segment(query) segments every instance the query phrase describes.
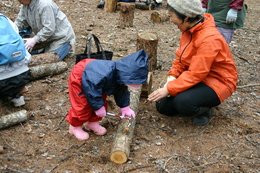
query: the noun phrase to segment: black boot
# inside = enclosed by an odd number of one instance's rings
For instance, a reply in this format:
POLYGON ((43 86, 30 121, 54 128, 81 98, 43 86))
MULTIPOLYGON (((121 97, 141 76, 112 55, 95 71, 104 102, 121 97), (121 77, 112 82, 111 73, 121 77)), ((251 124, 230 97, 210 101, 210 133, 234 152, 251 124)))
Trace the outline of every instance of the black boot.
POLYGON ((199 112, 194 116, 193 120, 193 124, 200 126, 203 126, 208 124, 210 120, 210 119, 212 116, 212 108, 210 107, 201 107, 199 112))
POLYGON ((97 8, 104 8, 105 2, 105 0, 101 0, 99 4, 98 3, 97 8))

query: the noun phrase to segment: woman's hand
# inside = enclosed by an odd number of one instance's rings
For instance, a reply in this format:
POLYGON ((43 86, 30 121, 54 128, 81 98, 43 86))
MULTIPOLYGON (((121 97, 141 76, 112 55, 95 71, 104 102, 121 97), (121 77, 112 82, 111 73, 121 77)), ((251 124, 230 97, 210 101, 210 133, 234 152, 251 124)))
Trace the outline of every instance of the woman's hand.
POLYGON ((169 94, 168 89, 167 91, 167 87, 162 88, 158 89, 149 95, 148 98, 149 101, 157 101, 163 98, 168 96, 169 94))

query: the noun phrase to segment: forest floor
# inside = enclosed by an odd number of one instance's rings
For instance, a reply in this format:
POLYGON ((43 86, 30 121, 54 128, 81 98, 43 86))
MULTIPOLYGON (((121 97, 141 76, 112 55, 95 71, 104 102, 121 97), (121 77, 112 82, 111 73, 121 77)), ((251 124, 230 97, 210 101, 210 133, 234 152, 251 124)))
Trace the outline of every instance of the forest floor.
MULTIPOLYGON (((0 130, 0 172, 5 173, 17 172, 22 173, 34 172, 45 173, 81 173, 90 172, 94 173, 117 172, 195 172, 202 173, 225 172, 229 173, 236 172, 260 173, 260 56, 260 23, 259 19, 260 7, 260 2, 255 0, 244 0, 248 7, 247 15, 244 28, 236 30, 233 40, 230 45, 239 74, 239 78, 237 91, 220 105, 214 109, 214 115, 209 125, 199 127, 192 124, 191 117, 170 117, 157 113, 154 102, 148 102, 147 98, 141 97, 134 134, 130 148, 130 155, 128 161, 123 164, 116 164, 110 161, 109 157, 111 148, 120 120, 115 117, 105 117, 101 122, 103 126, 107 128, 107 134, 103 136, 98 136, 90 132, 90 138, 85 141, 80 141, 68 133, 69 124, 64 118, 70 106, 67 82, 70 71, 75 63, 75 57, 65 59, 69 67, 64 73, 30 82, 27 86, 30 90, 25 95, 26 105, 20 108, 14 108, 10 102, 1 103, 0 108, 1 116, 24 109, 28 112, 30 119, 23 123, 0 130)), ((168 71, 174 58, 174 53, 178 46, 180 33, 178 29, 168 21, 161 23, 155 23, 150 20, 150 15, 155 10, 145 10, 135 9, 134 26, 122 29, 118 27, 119 11, 112 13, 107 13, 103 10, 96 7, 100 0, 54 0, 68 17, 73 27, 77 37, 76 43, 76 53, 82 53, 84 49, 87 33, 93 33, 99 37, 104 48, 114 52, 114 61, 129 55, 136 51, 137 34, 141 32, 152 32, 157 34, 159 39, 157 54, 157 68, 153 73, 153 83, 152 90, 159 88, 164 82, 168 71)), ((19 12, 19 6, 18 1, 2 0, 0 4, 0 11, 14 20, 19 12)), ((165 2, 162 7, 155 9, 161 11, 165 9, 165 2)))

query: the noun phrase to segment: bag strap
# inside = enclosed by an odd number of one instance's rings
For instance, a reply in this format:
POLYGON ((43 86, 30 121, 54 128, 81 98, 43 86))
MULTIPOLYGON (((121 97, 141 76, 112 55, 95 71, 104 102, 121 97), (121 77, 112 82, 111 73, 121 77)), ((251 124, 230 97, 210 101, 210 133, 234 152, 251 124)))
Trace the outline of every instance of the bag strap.
POLYGON ((90 55, 91 55, 91 51, 92 39, 94 39, 95 45, 97 49, 98 54, 100 52, 102 52, 102 56, 105 61, 106 59, 105 53, 102 47, 98 38, 93 34, 88 34, 87 39, 86 37, 87 42, 86 40, 86 46, 84 52, 84 54, 88 56, 89 60, 91 58, 90 55))
POLYGON ((97 50, 98 52, 102 52, 102 56, 104 60, 106 60, 106 56, 102 46, 101 45, 101 44, 98 38, 93 34, 92 35, 96 44, 97 50))

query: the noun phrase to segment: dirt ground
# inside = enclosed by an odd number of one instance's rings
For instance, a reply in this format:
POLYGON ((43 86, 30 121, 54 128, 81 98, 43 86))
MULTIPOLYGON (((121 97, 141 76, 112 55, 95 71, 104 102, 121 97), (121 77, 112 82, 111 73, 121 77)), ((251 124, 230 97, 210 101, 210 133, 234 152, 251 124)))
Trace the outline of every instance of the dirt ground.
MULTIPOLYGON (((209 125, 201 127, 192 125, 191 117, 169 117, 159 114, 155 108, 155 104, 142 97, 136 121, 134 136, 130 148, 130 155, 128 161, 123 164, 115 164, 109 160, 111 146, 115 136, 119 119, 115 117, 105 117, 101 122, 103 126, 107 128, 107 134, 99 137, 90 131, 90 138, 86 141, 79 141, 68 133, 69 125, 64 118, 70 106, 67 90, 67 81, 69 73, 75 62, 75 57, 66 59, 70 69, 59 75, 48 77, 28 83, 29 92, 25 94, 26 105, 20 108, 14 108, 10 102, 1 103, 0 108, 1 116, 24 109, 28 111, 29 119, 23 123, 0 130, 0 172, 7 173, 17 172, 22 173, 38 172, 43 173, 75 173, 138 172, 142 173, 147 172, 205 172, 209 173, 218 172, 236 173, 241 172, 260 173, 260 57, 260 23, 259 19, 260 7, 260 2, 255 0, 244 0, 248 7, 247 17, 244 28, 236 30, 233 40, 230 46, 239 72, 239 78, 237 91, 220 105, 214 109, 214 115, 209 125)), ((154 77, 152 90, 156 89, 165 82, 165 77, 174 58, 174 52, 178 46, 179 30, 168 21, 161 23, 154 23, 149 19, 152 11, 135 9, 134 26, 123 29, 118 28, 119 11, 107 14, 104 10, 95 8, 100 0, 54 0, 68 17, 73 26, 77 37, 76 43, 76 53, 82 53, 85 45, 85 38, 88 33, 94 33, 99 37, 104 48, 114 51, 114 61, 136 52, 136 41, 138 32, 155 32, 159 38, 157 57, 157 68, 153 73, 154 77)), ((18 1, 2 0, 0 4, 0 11, 14 20, 19 10, 18 1)), ((158 10, 164 10, 165 2, 158 10)))

